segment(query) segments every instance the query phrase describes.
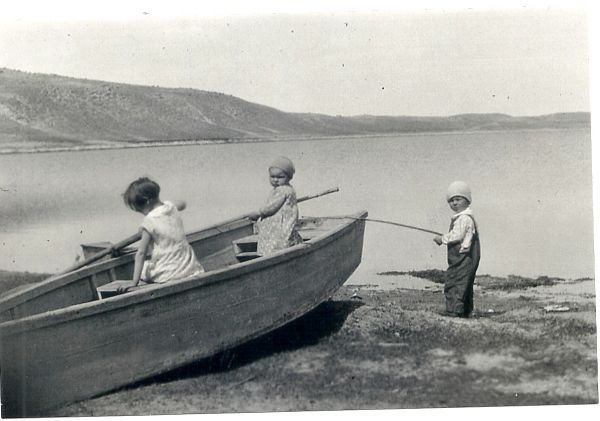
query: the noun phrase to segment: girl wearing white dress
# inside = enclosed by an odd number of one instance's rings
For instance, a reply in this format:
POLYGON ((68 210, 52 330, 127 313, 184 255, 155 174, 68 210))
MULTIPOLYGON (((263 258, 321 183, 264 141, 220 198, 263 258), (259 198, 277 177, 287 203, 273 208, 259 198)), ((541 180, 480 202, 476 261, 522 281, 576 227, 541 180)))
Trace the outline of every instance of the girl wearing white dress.
POLYGON ((121 289, 125 290, 141 283, 162 283, 182 279, 203 273, 204 269, 197 260, 193 250, 187 241, 181 217, 179 211, 185 208, 185 202, 179 202, 161 201, 159 197, 160 187, 157 183, 147 178, 141 178, 131 183, 123 195, 124 203, 135 211, 145 215, 140 227, 141 239, 135 257, 135 262, 132 285, 121 289))

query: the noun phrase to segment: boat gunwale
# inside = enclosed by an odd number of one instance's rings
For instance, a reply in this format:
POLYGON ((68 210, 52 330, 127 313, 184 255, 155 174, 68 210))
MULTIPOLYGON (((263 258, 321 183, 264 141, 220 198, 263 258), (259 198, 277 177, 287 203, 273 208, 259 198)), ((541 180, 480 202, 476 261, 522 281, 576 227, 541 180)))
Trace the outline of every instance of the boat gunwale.
MULTIPOLYGON (((24 332, 91 316, 97 314, 131 306, 158 299, 165 296, 177 294, 190 289, 206 287, 215 283, 231 279, 296 258, 302 255, 323 247, 341 236, 343 232, 356 226, 367 214, 366 209, 351 215, 346 215, 338 217, 343 222, 329 230, 307 241, 270 255, 261 257, 204 273, 200 275, 176 281, 153 285, 130 293, 104 299, 91 301, 32 315, 0 324, 0 338, 24 332), (345 216, 349 221, 344 221, 345 216)), ((208 230, 226 224, 220 224, 215 226, 196 231, 190 235, 208 230)), ((85 269, 99 266, 109 262, 102 262, 85 269)), ((327 219, 327 217, 304 217, 314 219, 327 219)), ((82 272, 78 271, 68 275, 82 272)))
MULTIPOLYGON (((112 269, 117 267, 131 259, 133 252, 129 252, 118 257, 104 261, 96 262, 65 274, 53 275, 44 280, 12 294, 9 291, 4 297, 0 298, 0 313, 7 311, 22 303, 51 291, 62 287, 78 279, 85 278, 99 272, 112 269)), ((217 236, 228 231, 222 231, 223 228, 238 223, 242 223, 241 226, 253 223, 242 216, 235 219, 231 219, 203 228, 198 229, 186 234, 186 238, 216 230, 216 233, 207 237, 217 236)))

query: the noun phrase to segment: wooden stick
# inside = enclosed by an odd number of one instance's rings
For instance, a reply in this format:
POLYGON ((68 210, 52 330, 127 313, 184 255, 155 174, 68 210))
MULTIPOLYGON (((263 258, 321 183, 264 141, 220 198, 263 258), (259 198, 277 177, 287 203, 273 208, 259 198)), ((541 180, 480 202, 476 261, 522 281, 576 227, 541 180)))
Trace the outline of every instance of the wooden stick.
POLYGON ((312 195, 304 196, 297 199, 298 204, 299 203, 305 201, 322 196, 340 191, 338 187, 334 187, 316 194, 312 195))
MULTIPOLYGON (((297 203, 303 202, 311 199, 323 196, 329 194, 334 193, 339 191, 339 187, 335 187, 328 189, 316 194, 304 196, 299 198, 297 198, 297 203)), ((221 222, 221 224, 232 222, 241 219, 249 218, 254 213, 248 213, 231 219, 224 222, 221 222)))
POLYGON ((114 251, 117 251, 137 241, 141 238, 141 233, 137 233, 121 241, 110 248, 107 248, 75 264, 70 267, 59 272, 54 275, 62 275, 74 271, 97 261, 106 256, 110 254, 114 251))
POLYGON ((362 220, 371 222, 375 222, 387 224, 416 230, 433 234, 440 235, 444 234, 434 231, 414 226, 398 223, 396 222, 383 220, 366 218, 358 218, 347 216, 342 216, 340 217, 322 217, 322 219, 347 219, 362 220))

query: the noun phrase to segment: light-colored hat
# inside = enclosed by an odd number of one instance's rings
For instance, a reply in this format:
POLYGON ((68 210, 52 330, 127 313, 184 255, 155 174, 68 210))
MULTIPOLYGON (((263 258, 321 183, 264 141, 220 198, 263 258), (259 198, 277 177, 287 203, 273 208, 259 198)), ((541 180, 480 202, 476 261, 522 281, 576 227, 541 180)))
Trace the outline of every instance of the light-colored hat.
POLYGON ((290 179, 294 177, 295 170, 294 166, 291 160, 285 157, 281 156, 274 160, 269 166, 269 168, 273 168, 273 167, 281 169, 282 171, 286 173, 290 179))
POLYGON ((459 181, 453 181, 448 188, 446 197, 447 201, 456 196, 461 196, 468 200, 469 203, 472 203, 471 191, 469 187, 465 182, 459 181))

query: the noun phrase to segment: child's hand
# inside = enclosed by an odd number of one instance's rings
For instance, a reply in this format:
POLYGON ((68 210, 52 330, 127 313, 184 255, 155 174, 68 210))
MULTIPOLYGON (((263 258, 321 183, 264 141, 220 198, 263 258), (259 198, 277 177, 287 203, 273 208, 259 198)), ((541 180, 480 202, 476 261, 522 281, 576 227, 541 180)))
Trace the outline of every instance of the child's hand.
POLYGON ((135 282, 133 282, 129 285, 121 286, 117 288, 117 292, 122 293, 129 291, 132 288, 137 286, 138 284, 135 282))
POLYGON ((439 236, 434 237, 433 241, 439 246, 443 244, 442 237, 438 235, 439 236))
POLYGON ((183 211, 187 206, 186 202, 182 200, 176 200, 172 202, 174 204, 178 211, 183 211))
POLYGON ((114 246, 110 248, 110 254, 112 258, 115 258, 121 256, 121 250, 119 249, 114 248, 114 246))
POLYGON ((251 220, 255 221, 259 219, 261 216, 260 212, 255 212, 257 211, 249 213, 247 217, 251 220))

